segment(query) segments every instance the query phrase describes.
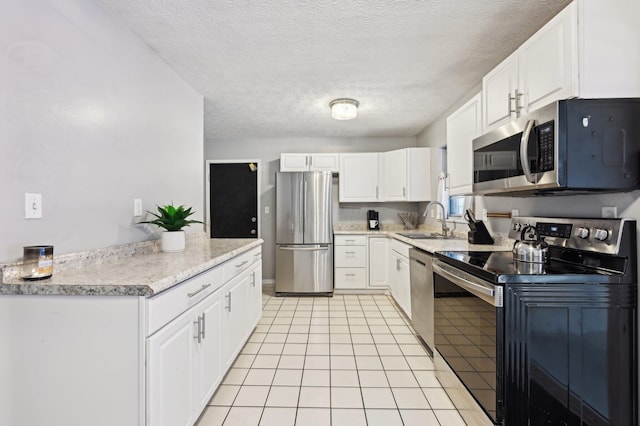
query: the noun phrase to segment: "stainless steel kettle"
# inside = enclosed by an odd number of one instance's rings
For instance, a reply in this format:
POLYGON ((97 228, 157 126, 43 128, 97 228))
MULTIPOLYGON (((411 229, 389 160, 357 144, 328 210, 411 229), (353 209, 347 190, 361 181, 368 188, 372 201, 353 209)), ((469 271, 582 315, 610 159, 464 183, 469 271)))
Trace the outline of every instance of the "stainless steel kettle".
POLYGON ((540 263, 547 263, 549 260, 549 250, 548 245, 544 240, 544 238, 537 238, 535 234, 535 227, 528 225, 522 229, 520 240, 515 242, 512 250, 514 259, 519 262, 540 263))

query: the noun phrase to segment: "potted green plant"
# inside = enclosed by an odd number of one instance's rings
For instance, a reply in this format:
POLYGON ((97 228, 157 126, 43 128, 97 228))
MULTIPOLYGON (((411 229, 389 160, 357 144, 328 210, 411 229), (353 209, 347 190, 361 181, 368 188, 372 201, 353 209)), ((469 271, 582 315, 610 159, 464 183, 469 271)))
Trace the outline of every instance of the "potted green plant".
POLYGON ((179 252, 184 250, 185 246, 185 232, 181 229, 194 223, 204 223, 200 221, 188 219, 194 213, 191 207, 186 208, 182 204, 176 207, 172 204, 161 206, 157 206, 158 214, 153 212, 147 212, 157 218, 153 220, 138 222, 141 223, 153 224, 166 230, 161 235, 161 250, 164 252, 179 252))

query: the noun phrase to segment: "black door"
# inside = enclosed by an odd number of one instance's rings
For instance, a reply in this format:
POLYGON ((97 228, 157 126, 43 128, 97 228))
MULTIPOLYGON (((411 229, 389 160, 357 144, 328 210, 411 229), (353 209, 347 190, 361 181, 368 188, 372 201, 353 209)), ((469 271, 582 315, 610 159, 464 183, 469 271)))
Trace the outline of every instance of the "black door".
POLYGON ((258 163, 211 163, 209 167, 210 191, 209 197, 210 201, 211 233, 211 238, 258 238, 258 163))

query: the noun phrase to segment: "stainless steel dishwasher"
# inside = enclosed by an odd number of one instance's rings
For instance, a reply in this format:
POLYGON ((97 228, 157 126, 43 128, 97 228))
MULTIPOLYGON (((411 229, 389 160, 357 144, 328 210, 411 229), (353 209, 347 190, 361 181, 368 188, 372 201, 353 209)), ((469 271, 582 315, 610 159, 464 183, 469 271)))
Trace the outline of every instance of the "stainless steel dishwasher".
POLYGON ((428 350, 433 356, 434 344, 434 297, 433 274, 432 266, 433 256, 427 252, 414 248, 409 249, 410 265, 410 277, 411 299, 412 321, 415 330, 426 345, 428 350))

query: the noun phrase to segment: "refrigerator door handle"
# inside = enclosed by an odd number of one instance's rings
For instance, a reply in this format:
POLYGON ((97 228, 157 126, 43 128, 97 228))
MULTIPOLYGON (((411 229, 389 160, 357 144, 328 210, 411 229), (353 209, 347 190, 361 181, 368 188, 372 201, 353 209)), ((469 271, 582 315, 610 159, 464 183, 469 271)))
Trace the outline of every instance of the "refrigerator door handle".
POLYGON ((306 247, 286 246, 279 246, 280 251, 281 250, 298 251, 325 251, 329 249, 329 247, 327 246, 313 247, 306 247))

